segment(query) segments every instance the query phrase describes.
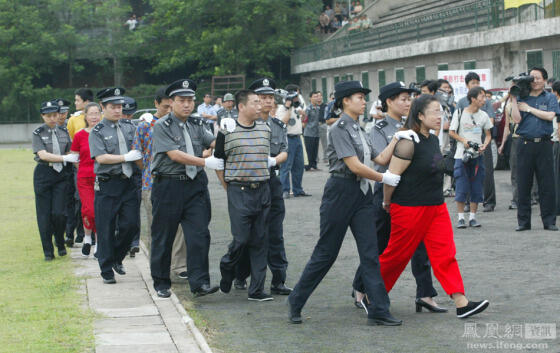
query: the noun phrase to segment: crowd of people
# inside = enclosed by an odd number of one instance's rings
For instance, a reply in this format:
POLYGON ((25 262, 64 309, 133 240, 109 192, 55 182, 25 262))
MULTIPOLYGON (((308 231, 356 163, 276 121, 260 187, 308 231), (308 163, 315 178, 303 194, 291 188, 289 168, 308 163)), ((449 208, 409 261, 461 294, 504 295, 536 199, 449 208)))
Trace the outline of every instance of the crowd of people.
MULTIPOLYGON (((368 324, 394 326, 403 323, 390 314, 388 294, 410 260, 418 285, 415 303, 416 311, 447 312, 433 299, 437 294, 432 282, 431 269, 447 294, 453 298, 459 319, 483 312, 490 302, 467 300, 456 256, 452 225, 444 197, 454 194, 457 207, 457 228, 467 228, 465 212, 469 212, 469 227, 481 227, 476 218, 477 205, 482 202, 490 213, 496 205, 491 153, 487 150, 492 137, 494 111, 476 73, 466 75, 467 96, 455 103, 451 85, 445 80, 427 81, 414 88, 397 81, 381 87, 373 126, 368 130, 361 128, 359 117, 365 113, 368 90, 358 81, 338 82, 326 105, 320 91, 310 92, 307 105, 297 85, 289 85, 280 91, 272 78, 262 78, 234 94, 228 93, 212 104, 212 96, 207 93, 195 112, 196 82, 182 78, 155 92, 154 111, 133 119, 138 104, 119 87, 103 88, 94 96, 90 89, 77 89, 74 101, 77 111, 67 120, 70 102, 61 98, 42 103, 41 112, 44 123, 33 132, 33 151, 37 165, 34 172, 37 220, 45 261, 54 260, 53 235, 59 257, 67 254, 66 246, 82 242, 82 256, 89 257, 93 249, 104 284, 116 284, 115 274, 126 275, 123 259, 138 252, 141 204, 146 209, 151 273, 158 297, 170 297, 171 273, 188 280, 193 297, 245 289, 250 301, 270 301, 274 295, 288 295, 290 323, 302 323, 301 313, 306 301, 334 263, 349 226, 356 240, 360 262, 353 282, 354 304, 367 312, 368 324), (318 170, 320 143, 330 176, 324 188, 320 210, 320 238, 294 289, 286 285, 287 258, 283 230, 286 198, 308 196, 302 186, 302 173, 318 170), (227 195, 232 240, 219 264, 221 277, 219 285, 211 285, 209 270, 211 206, 207 169, 214 170, 227 195), (272 273, 270 295, 264 288, 267 265, 272 273), (74 229, 82 228, 83 234, 74 239, 74 229)), ((559 116, 560 82, 552 83, 552 93, 546 91, 547 70, 533 67, 530 91, 525 97, 509 94, 505 100, 505 118, 517 144, 512 154, 516 156, 514 199, 518 217, 517 232, 531 229, 531 186, 536 175, 543 227, 548 230, 556 230, 559 153, 557 123, 559 116)))
POLYGON ((352 1, 351 4, 336 2, 333 9, 330 5, 326 5, 323 12, 319 16, 319 27, 321 33, 331 33, 335 32, 339 29, 344 28, 348 25, 348 31, 352 32, 364 30, 371 28, 373 24, 366 14, 361 14, 364 9, 360 1, 352 1))

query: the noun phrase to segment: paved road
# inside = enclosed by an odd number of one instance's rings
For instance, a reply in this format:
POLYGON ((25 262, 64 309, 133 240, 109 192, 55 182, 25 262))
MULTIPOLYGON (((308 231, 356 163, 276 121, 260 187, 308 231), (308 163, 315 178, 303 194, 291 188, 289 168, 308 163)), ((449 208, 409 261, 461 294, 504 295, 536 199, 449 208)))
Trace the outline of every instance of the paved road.
MULTIPOLYGON (((439 295, 436 301, 453 310, 446 314, 414 313, 415 282, 408 267, 390 294, 392 314, 405 322, 399 328, 367 327, 365 313, 351 305, 350 289, 358 258, 354 239, 349 232, 334 266, 311 297, 303 311, 304 321, 302 325, 288 325, 285 297, 276 296, 274 301, 262 303, 247 302, 246 292, 233 290, 229 295, 219 293, 203 298, 193 299, 185 284, 175 285, 173 289, 188 306, 196 311, 194 316, 206 322, 208 342, 216 352, 428 352, 516 351, 526 351, 526 346, 505 347, 510 344, 548 344, 547 348, 536 351, 560 352, 560 340, 527 339, 525 335, 532 333, 524 324, 549 323, 558 325, 560 314, 560 284, 558 270, 560 263, 560 232, 542 231, 538 207, 533 207, 533 230, 529 232, 515 233, 516 214, 506 209, 510 199, 508 171, 496 171, 496 181, 499 203, 495 212, 478 214, 483 228, 460 230, 455 232, 458 259, 468 297, 474 300, 489 299, 491 304, 486 312, 471 320, 461 321, 454 316, 453 301, 446 297, 438 282, 434 279, 439 295), (474 347, 473 344, 494 344, 503 348, 474 347), (469 334, 476 323, 477 338, 469 334), (518 325, 523 325, 520 337, 518 325), (506 332, 515 333, 510 339, 506 332)), ((319 208, 323 187, 328 175, 324 172, 305 173, 303 186, 313 197, 292 199, 286 201, 285 240, 289 263, 287 285, 294 286, 309 258, 319 234, 319 208)), ((213 212, 211 227, 212 241, 210 257, 212 283, 219 283, 219 261, 231 239, 225 193, 219 186, 213 173, 209 173, 213 212)), ((447 199, 455 223, 455 205, 447 199)))

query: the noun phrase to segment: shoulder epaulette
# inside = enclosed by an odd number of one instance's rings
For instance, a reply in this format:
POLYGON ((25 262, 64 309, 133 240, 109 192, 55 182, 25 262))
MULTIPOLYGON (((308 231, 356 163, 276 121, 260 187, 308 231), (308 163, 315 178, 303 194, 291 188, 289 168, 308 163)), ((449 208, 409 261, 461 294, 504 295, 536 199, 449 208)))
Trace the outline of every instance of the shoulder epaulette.
POLYGON ((124 123, 133 124, 131 120, 132 119, 120 119, 120 121, 124 123))
POLYGON ((101 130, 104 126, 105 125, 101 122, 100 122, 94 127, 93 131, 98 132, 102 131, 101 130))
POLYGON ((43 125, 41 126, 40 126, 33 131, 33 134, 38 135, 44 130, 44 125, 43 125))
POLYGON ((204 123, 203 120, 195 116, 193 116, 191 115, 188 119, 188 121, 195 125, 202 125, 204 123))
POLYGON ((340 120, 336 122, 338 127, 341 128, 345 128, 345 122, 344 120, 340 120))
POLYGON ((375 125, 375 128, 379 130, 383 129, 385 127, 388 125, 388 122, 383 119, 383 120, 378 121, 375 125))
POLYGON ((58 128, 66 132, 68 132, 67 127, 63 126, 57 126, 58 128))
POLYGON ((170 126, 173 120, 171 116, 171 115, 168 114, 168 115, 161 118, 162 122, 163 120, 163 124, 164 124, 168 127, 170 126))
POLYGON ((271 119, 273 123, 277 124, 278 125, 284 129, 286 128, 286 124, 281 121, 281 120, 274 117, 271 118, 271 119))

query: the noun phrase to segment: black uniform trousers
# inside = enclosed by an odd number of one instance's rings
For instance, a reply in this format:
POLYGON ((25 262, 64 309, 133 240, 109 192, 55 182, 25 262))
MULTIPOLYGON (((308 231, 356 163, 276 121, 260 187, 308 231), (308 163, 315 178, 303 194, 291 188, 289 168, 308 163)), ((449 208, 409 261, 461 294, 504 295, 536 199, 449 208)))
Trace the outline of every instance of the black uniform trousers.
POLYGON ((116 264, 121 264, 126 255, 133 237, 138 230, 139 219, 137 210, 139 206, 135 191, 135 186, 132 179, 120 176, 114 176, 106 178, 98 176, 99 189, 95 193, 94 205, 97 236, 97 255, 102 277, 108 279, 114 276, 112 266, 116 264), (118 225, 118 235, 116 235, 116 228, 118 225))
POLYGON ((560 142, 554 142, 553 147, 554 174, 555 186, 555 214, 558 215, 560 214, 560 142))
POLYGON ((483 157, 484 166, 485 170, 485 175, 483 183, 484 197, 483 202, 483 206, 489 206, 495 209, 496 203, 496 194, 495 187, 494 170, 492 150, 490 144, 484 152, 483 157))
POLYGON ((155 290, 169 289, 171 285, 170 272, 172 247, 179 223, 181 224, 185 240, 187 252, 187 272, 191 293, 195 291, 205 284, 210 284, 208 255, 210 246, 210 233, 208 228, 210 221, 208 190, 208 181, 205 171, 200 171, 194 179, 184 180, 170 179, 162 177, 155 177, 153 182, 151 198, 152 202, 152 212, 153 218, 151 230, 152 237, 150 259, 151 274, 154 281, 155 290))
POLYGON ((133 172, 132 178, 135 184, 136 190, 136 195, 138 199, 138 213, 139 225, 137 233, 134 236, 131 243, 131 248, 135 246, 139 246, 140 236, 141 231, 140 214, 140 206, 142 199, 142 171, 137 171, 135 170, 134 174, 133 172))
POLYGON ((531 190, 533 183, 533 175, 536 175, 540 205, 541 217, 544 226, 552 225, 556 225, 555 192, 552 150, 552 144, 548 138, 539 142, 533 142, 522 138, 518 146, 517 151, 518 157, 517 161, 518 207, 517 217, 519 226, 531 227, 531 190))
POLYGON ((335 262, 349 226, 356 241, 360 262, 363 266, 361 275, 366 292, 371 301, 368 312, 371 317, 384 317, 388 315, 390 303, 380 271, 374 219, 373 194, 370 188, 365 196, 361 190, 359 180, 335 177, 330 177, 325 186, 320 209, 320 237, 306 266, 299 280, 288 299, 294 309, 302 309, 309 297, 335 262))
MULTIPOLYGON (((270 209, 266 223, 266 229, 268 241, 268 266, 272 274, 271 286, 277 286, 285 283, 288 264, 285 250, 283 234, 283 222, 285 215, 285 207, 284 200, 282 196, 282 184, 280 180, 272 170, 269 182, 271 197, 271 204, 270 209)), ((239 261, 236 268, 236 274, 235 278, 239 280, 245 280, 250 274, 250 260, 247 248, 239 261)))
MULTIPOLYGON (((437 296, 437 292, 433 285, 431 272, 431 268, 426 249, 423 242, 420 243, 411 260, 411 269, 417 285, 416 298, 433 297, 437 296)), ((379 183, 375 183, 373 197, 375 226, 377 234, 377 239, 379 255, 383 253, 387 246, 389 241, 391 229, 391 219, 389 213, 384 210, 382 206, 383 196, 383 184, 379 183)), ((357 269, 353 283, 353 288, 364 293, 364 287, 362 279, 362 264, 357 269)))
POLYGON ((252 188, 248 186, 242 186, 229 183, 227 189, 228 209, 233 239, 228 248, 228 252, 221 258, 220 265, 221 274, 223 280, 230 282, 234 279, 237 265, 246 250, 249 256, 250 262, 251 281, 248 290, 248 295, 253 296, 264 292, 264 284, 266 276, 268 244, 266 223, 271 205, 271 196, 269 182, 264 181, 258 188, 252 188))
POLYGON ((68 174, 67 169, 63 169, 60 174, 46 164, 38 163, 34 171, 34 180, 33 178, 35 196, 37 221, 43 250, 45 256, 54 256, 54 250, 52 241, 53 235, 58 249, 61 250, 65 248, 64 241, 64 235, 66 224, 66 194, 68 179, 68 174))
POLYGON ((309 170, 311 168, 317 168, 317 160, 320 137, 314 137, 304 136, 304 141, 308 159, 308 165, 306 166, 306 170, 309 170))

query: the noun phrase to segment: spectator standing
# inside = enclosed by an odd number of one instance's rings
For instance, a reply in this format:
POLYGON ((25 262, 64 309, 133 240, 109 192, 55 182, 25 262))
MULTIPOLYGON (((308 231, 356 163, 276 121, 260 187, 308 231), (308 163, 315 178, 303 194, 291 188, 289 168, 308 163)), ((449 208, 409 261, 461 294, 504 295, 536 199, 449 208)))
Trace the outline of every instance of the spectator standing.
POLYGON ((221 121, 225 118, 231 118, 235 120, 237 120, 238 114, 237 110, 234 106, 234 98, 233 94, 227 92, 224 96, 223 101, 223 105, 222 109, 217 112, 217 123, 220 128, 221 125, 221 121))
POLYGON ((221 109, 222 109, 222 97, 216 97, 213 107, 216 113, 221 109))
POLYGON ((308 164, 305 168, 306 171, 315 170, 319 170, 317 166, 317 157, 320 138, 319 127, 319 121, 322 119, 321 114, 322 111, 321 106, 321 102, 319 99, 320 92, 316 91, 310 92, 310 105, 306 110, 307 122, 303 134, 308 160, 308 164))
POLYGON ((329 29, 329 25, 330 21, 328 15, 327 16, 326 12, 322 12, 319 17, 319 21, 321 29, 321 33, 328 33, 329 29))
POLYGON ((344 16, 341 22, 341 28, 343 28, 349 23, 348 18, 347 16, 344 16))
POLYGON ((334 11, 335 17, 340 23, 342 20, 342 7, 340 3, 341 2, 336 2, 334 7, 334 11))
POLYGON ((136 29, 138 22, 135 14, 132 14, 130 18, 124 23, 124 26, 128 26, 129 31, 133 31, 136 29))
MULTIPOLYGON (((554 176, 555 183, 556 201, 556 215, 560 215, 560 154, 559 131, 558 126, 559 122, 558 117, 555 119, 553 119, 553 128, 552 140, 554 141, 553 146, 554 176)), ((552 92, 556 97, 556 98, 560 105, 560 81, 556 81, 552 83, 552 92)))
POLYGON ((207 121, 216 121, 217 119, 217 113, 214 107, 211 103, 212 98, 210 94, 206 92, 203 99, 203 103, 198 106, 197 111, 198 114, 207 121))
POLYGON ((363 8, 360 2, 361 1, 356 1, 356 5, 355 3, 354 8, 353 10, 355 15, 356 15, 360 14, 363 10, 363 8))

